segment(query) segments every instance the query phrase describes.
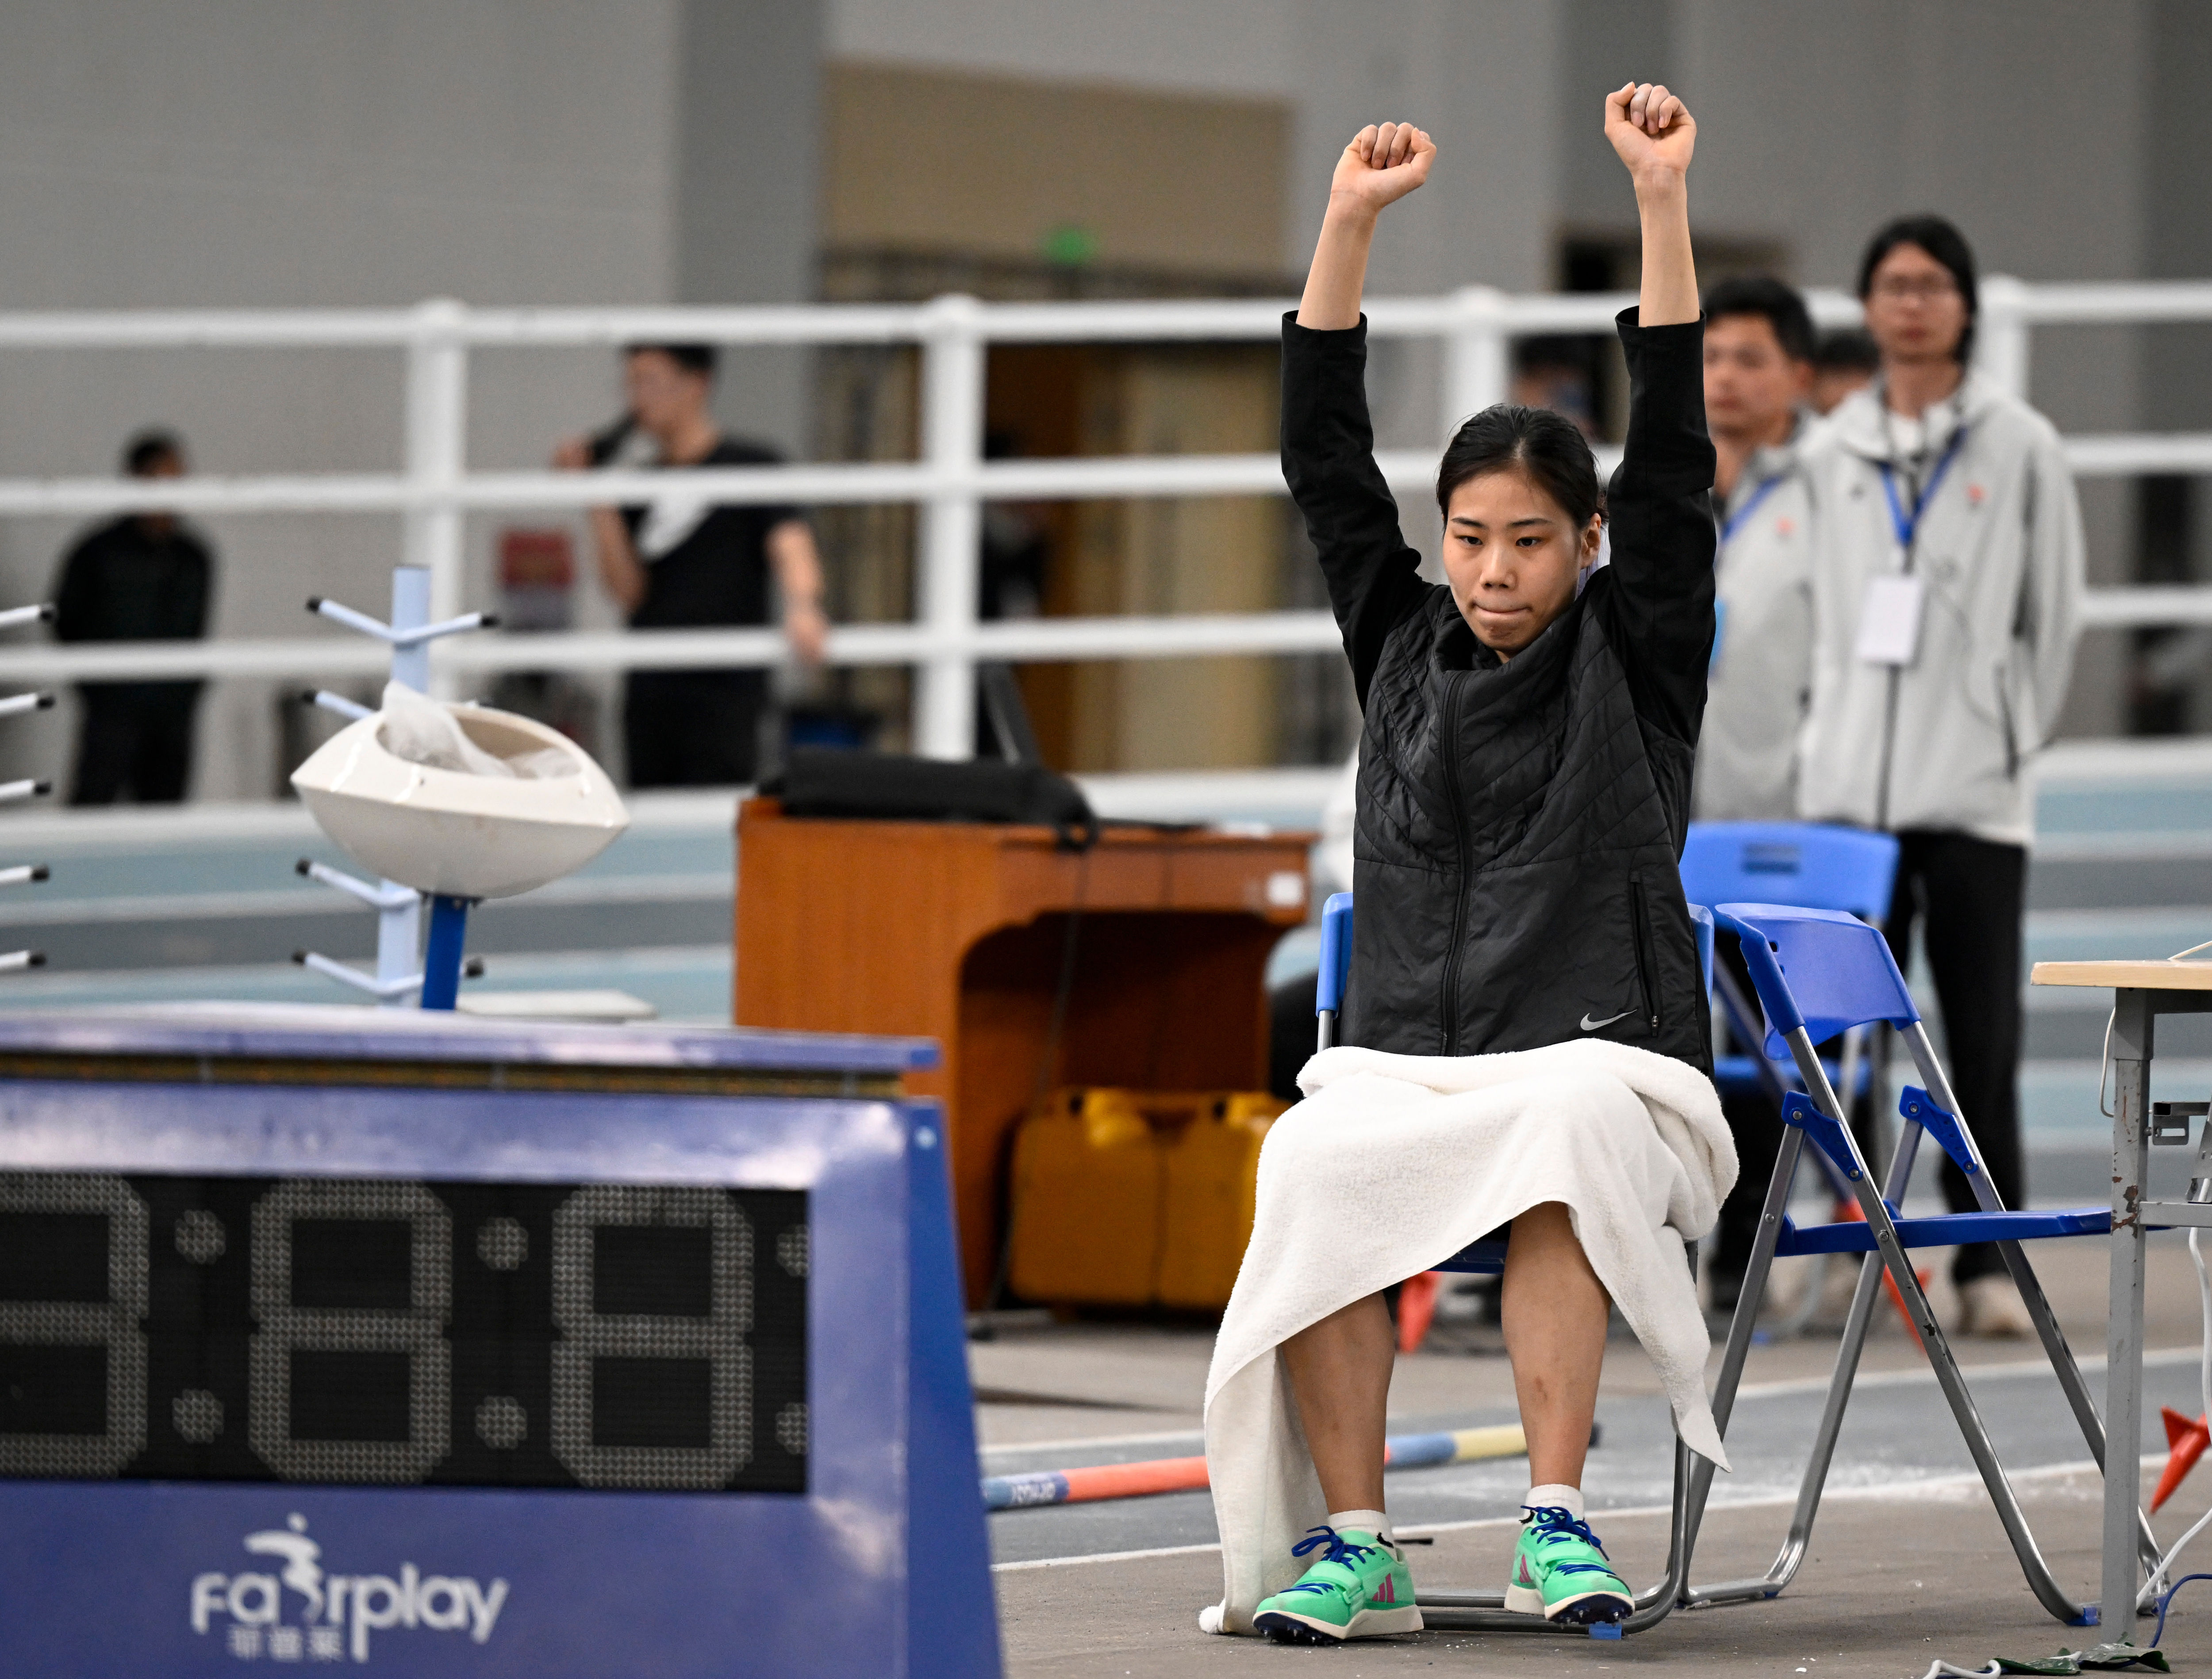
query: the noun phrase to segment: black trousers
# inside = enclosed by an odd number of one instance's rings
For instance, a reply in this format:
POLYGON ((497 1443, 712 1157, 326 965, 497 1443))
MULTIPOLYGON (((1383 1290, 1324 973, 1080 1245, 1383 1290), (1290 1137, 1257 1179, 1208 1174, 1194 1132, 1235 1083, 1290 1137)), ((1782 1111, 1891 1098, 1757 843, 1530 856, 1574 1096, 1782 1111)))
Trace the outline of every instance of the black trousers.
MULTIPOLYGON (((2008 1209, 2023 1206, 2026 1185, 2018 1112, 2017 1073, 2022 1032, 2021 991, 2027 855, 2022 848, 1948 832, 1920 830, 1902 833, 1896 886, 1885 932, 1900 968, 1908 968, 1916 927, 1933 974, 1944 1028, 1944 1062, 1994 1185, 2008 1209)), ((1748 1261, 1782 1137, 1778 1115, 1762 1094, 1724 1098, 1723 1111, 1737 1145, 1741 1175, 1722 1209, 1713 1267, 1717 1276, 1740 1277, 1748 1261)), ((1952 1270, 1957 1284, 2002 1270, 1996 1246, 1979 1243, 1959 1249, 1952 1270)), ((1947 1205, 1954 1212, 1972 1211, 1976 1204, 1963 1174, 1947 1158, 1940 1173, 1947 1205)), ((1723 941, 1723 959, 1740 965, 1731 944, 1723 941)), ((1915 1078, 1906 1058, 1893 1070, 1915 1078)), ((1867 1147, 1867 1131, 1861 1114, 1860 1141, 1867 1147)))
MULTIPOLYGON (((1710 1272, 1716 1284, 1716 1300, 1723 1305, 1731 1300, 1755 1245, 1759 1218, 1778 1155, 1783 1127, 1778 1109, 1764 1093, 1724 1094, 1722 1110, 1736 1146, 1740 1173, 1722 1206, 1710 1272)), ((1717 942, 1715 961, 1731 973, 1746 999, 1754 997, 1747 970, 1733 938, 1723 935, 1717 942)), ((1736 1055, 1762 1053, 1759 1045, 1730 1042, 1728 1051, 1736 1055)))
MULTIPOLYGON (((1899 874, 1885 933, 1901 968, 1908 964, 1916 925, 1932 973, 1944 1028, 1944 1058, 1956 1095, 1996 1189, 2008 1209, 2025 1205, 2026 1185, 2017 1085, 2022 1033, 2023 923, 2027 858, 2024 848, 1949 832, 1915 830, 1902 832, 1899 874)), ((1954 1281, 1960 1284, 2003 1270, 1996 1246, 1980 1243, 1959 1249, 1953 1268, 1954 1281)), ((1947 1204, 1954 1212, 1972 1211, 1976 1204, 1963 1173, 1947 1159, 1940 1174, 1947 1204)))
POLYGON ((73 805, 106 805, 128 797, 146 803, 179 803, 185 798, 191 765, 198 684, 177 684, 81 687, 81 719, 69 802, 73 805))
POLYGON ((629 783, 633 788, 744 785, 756 779, 761 717, 768 699, 765 678, 754 672, 646 671, 632 673, 627 680, 623 719, 629 783))
POLYGON ((1268 1063, 1268 1089, 1279 1100, 1294 1103, 1303 1099, 1297 1084, 1297 1075, 1316 1048, 1317 1031, 1316 1008, 1317 977, 1309 973, 1273 988, 1268 994, 1270 1028, 1268 1063))

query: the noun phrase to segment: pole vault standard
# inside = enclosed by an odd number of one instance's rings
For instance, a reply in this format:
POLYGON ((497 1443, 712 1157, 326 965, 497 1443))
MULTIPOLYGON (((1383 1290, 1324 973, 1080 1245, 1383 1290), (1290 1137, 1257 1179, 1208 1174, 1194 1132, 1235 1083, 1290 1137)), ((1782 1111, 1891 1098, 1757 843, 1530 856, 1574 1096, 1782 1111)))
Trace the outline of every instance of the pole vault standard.
MULTIPOLYGON (((295 952, 294 961, 338 982, 368 992, 383 1006, 400 1006, 410 995, 420 991, 422 1008, 453 1009, 461 970, 466 909, 463 900, 438 899, 434 906, 430 957, 420 963, 422 894, 389 878, 372 883, 329 865, 301 858, 295 872, 350 895, 379 912, 377 966, 374 977, 318 952, 295 952)), ((496 625, 496 617, 475 611, 431 622, 432 573, 426 567, 402 566, 393 571, 391 618, 387 623, 321 597, 309 599, 307 609, 391 646, 390 680, 427 694, 430 682, 428 647, 434 639, 496 625)), ((352 721, 370 715, 372 708, 324 689, 306 695, 313 704, 352 721)))

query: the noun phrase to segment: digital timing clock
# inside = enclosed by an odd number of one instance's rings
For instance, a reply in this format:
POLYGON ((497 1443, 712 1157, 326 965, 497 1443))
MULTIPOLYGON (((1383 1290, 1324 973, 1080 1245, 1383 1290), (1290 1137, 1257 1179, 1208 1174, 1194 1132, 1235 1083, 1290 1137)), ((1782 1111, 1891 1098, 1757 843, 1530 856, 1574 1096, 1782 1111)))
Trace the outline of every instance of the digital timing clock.
POLYGON ((0 1476, 805 1492, 806 1485, 806 1192, 643 1185, 562 1185, 316 1179, 197 1178, 0 1173, 0 1476))

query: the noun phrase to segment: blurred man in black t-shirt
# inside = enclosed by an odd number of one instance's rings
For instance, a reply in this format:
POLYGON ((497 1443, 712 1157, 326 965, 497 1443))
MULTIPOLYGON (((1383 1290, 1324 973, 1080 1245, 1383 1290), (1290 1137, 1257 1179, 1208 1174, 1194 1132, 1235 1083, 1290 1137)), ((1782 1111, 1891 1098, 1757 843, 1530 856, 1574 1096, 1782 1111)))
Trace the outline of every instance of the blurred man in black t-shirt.
MULTIPOLYGON (((124 515, 80 536, 64 559, 55 587, 57 639, 64 642, 196 639, 204 637, 215 562, 209 546, 172 512, 151 512, 124 515)), ((174 803, 184 799, 192 759, 195 712, 202 686, 198 681, 87 682, 78 686, 82 711, 69 803, 78 805, 110 804, 127 796, 143 803, 174 803)), ((153 430, 141 433, 125 446, 122 464, 125 474, 140 479, 181 476, 186 466, 183 440, 170 431, 153 430)))
MULTIPOLYGON (((819 562, 811 529, 799 510, 790 506, 717 505, 678 490, 646 506, 592 508, 590 520, 603 581, 635 628, 764 625, 770 621, 771 572, 781 606, 782 627, 795 655, 809 664, 820 660, 826 636, 819 562)), ((635 670, 626 680, 624 734, 631 786, 741 785, 754 779, 760 719, 768 698, 768 673, 756 670, 635 670)), ((774 464, 781 458, 773 448, 722 436, 709 408, 717 353, 710 345, 635 345, 624 353, 627 424, 658 445, 658 464, 670 468, 774 464)), ((554 464, 572 470, 604 464, 609 444, 580 437, 561 446, 554 464)))

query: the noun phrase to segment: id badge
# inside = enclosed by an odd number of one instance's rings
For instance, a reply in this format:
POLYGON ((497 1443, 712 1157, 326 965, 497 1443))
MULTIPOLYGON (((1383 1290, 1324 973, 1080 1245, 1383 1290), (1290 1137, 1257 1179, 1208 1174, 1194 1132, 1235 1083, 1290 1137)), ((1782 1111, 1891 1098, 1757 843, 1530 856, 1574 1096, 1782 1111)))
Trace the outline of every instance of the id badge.
POLYGON ((1923 580, 1915 573, 1880 575, 1869 579, 1863 603, 1854 655, 1861 663, 1896 667, 1910 666, 1915 661, 1924 598, 1923 580))

